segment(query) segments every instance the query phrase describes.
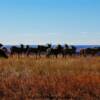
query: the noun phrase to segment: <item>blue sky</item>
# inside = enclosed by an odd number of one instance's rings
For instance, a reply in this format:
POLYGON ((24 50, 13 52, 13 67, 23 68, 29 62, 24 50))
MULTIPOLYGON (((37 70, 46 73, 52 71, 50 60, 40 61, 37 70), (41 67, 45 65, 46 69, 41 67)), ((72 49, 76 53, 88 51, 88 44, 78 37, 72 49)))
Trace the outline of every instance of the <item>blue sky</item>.
POLYGON ((22 43, 27 44, 42 44, 51 43, 56 44, 60 43, 65 44, 63 43, 74 44, 100 44, 100 0, 0 0, 0 42, 2 42, 4 44, 18 44, 22 43))

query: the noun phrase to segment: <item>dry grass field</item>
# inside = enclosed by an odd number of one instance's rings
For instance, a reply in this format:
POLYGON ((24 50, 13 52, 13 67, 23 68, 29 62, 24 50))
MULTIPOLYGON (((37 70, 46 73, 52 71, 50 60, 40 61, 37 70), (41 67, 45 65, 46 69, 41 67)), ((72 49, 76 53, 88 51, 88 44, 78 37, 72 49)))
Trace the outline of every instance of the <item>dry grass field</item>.
POLYGON ((10 59, 4 59, 0 58, 0 100, 100 100, 100 57, 70 57, 64 58, 60 57, 56 59, 57 58, 44 58, 46 57, 38 58, 37 59, 34 57, 26 57, 24 56, 19 58, 16 56, 12 57, 8 58, 10 59))

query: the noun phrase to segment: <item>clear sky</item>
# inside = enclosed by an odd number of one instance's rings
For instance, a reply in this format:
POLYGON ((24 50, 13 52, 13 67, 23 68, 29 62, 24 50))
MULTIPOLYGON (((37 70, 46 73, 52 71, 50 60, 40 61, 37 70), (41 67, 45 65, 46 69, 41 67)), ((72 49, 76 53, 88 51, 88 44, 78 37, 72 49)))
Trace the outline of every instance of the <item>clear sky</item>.
POLYGON ((40 44, 51 43, 55 44, 57 43, 80 44, 100 44, 100 0, 0 0, 0 42, 4 43, 5 44, 18 44, 22 43, 27 44, 40 44))

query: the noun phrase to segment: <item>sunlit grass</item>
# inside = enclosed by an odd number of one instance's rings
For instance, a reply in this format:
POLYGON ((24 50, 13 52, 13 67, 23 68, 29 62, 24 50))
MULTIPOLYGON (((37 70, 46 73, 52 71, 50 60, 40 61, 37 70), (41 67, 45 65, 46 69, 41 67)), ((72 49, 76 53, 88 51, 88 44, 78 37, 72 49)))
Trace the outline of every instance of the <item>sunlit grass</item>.
MULTIPOLYGON (((30 57, 24 56, 19 58, 16 56, 12 57, 8 58, 10 59, 0 59, 0 98, 3 99, 3 98, 9 100, 13 99, 14 100, 18 100, 21 98, 23 98, 25 100, 32 100, 35 96, 39 97, 48 96, 48 97, 52 96, 61 97, 65 97, 68 99, 77 99, 90 100, 94 99, 99 100, 100 98, 100 57, 73 57, 61 58, 63 57, 56 58, 52 57, 50 58, 40 57, 42 58, 30 57)), ((40 98, 42 99, 39 98, 39 100, 43 100, 45 99, 40 98)), ((46 100, 50 100, 50 98, 46 99, 46 100)))

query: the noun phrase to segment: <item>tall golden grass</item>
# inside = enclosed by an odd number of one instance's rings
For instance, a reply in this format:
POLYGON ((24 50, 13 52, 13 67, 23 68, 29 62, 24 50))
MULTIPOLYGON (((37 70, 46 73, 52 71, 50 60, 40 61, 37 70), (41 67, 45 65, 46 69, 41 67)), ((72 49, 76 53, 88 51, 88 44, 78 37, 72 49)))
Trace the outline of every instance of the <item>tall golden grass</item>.
POLYGON ((0 100, 100 100, 100 57, 71 57, 61 58, 63 57, 56 58, 52 57, 50 58, 40 57, 42 58, 31 57, 27 57, 25 56, 21 57, 13 56, 15 57, 11 57, 8 59, 0 59, 0 100))

